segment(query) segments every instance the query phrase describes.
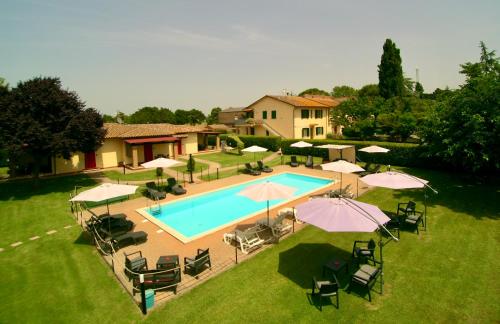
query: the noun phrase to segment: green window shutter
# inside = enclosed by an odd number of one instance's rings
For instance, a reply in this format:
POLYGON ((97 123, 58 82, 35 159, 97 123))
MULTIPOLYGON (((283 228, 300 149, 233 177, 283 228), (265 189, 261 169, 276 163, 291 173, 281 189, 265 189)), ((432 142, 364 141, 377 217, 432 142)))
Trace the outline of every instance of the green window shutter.
POLYGON ((272 110, 271 113, 271 117, 272 119, 276 119, 276 114, 277 116, 276 111, 277 110, 272 110))
POLYGON ((262 111, 262 119, 267 119, 267 111, 262 111))

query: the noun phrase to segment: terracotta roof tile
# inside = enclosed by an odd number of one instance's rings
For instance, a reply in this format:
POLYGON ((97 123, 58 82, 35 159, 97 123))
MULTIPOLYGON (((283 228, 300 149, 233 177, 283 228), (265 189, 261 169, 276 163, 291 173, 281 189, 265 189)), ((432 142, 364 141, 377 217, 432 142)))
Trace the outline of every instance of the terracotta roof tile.
POLYGON ((127 124, 109 123, 105 123, 103 127, 107 130, 106 138, 133 138, 140 137, 163 136, 173 135, 181 133, 187 133, 200 132, 206 130, 206 127, 202 125, 177 125, 162 123, 164 124, 127 124))
MULTIPOLYGON (((280 96, 268 95, 257 101, 257 102, 261 100, 266 97, 269 97, 289 104, 295 107, 312 107, 317 108, 334 107, 340 104, 340 101, 336 98, 325 96, 315 96, 310 98, 295 96, 280 96)), ((251 110, 251 106, 256 103, 256 101, 245 110, 251 110)))

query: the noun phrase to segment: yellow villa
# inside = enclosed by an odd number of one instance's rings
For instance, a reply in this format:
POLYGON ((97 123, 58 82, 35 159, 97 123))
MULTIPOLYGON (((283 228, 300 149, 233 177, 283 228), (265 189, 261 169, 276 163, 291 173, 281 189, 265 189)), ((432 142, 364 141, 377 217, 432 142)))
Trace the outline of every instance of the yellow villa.
POLYGON ((295 96, 280 96, 266 95, 250 105, 245 110, 249 116, 254 116, 244 123, 235 125, 238 134, 247 135, 267 136, 271 135, 278 136, 285 138, 308 139, 325 139, 328 133, 341 134, 341 128, 330 124, 329 113, 330 109, 339 105, 346 98, 336 98, 325 96, 307 95, 303 97, 295 96))
MULTIPOLYGON (((107 132, 102 146, 94 152, 83 153, 79 152, 75 153, 69 161, 59 157, 52 160, 51 173, 56 174, 81 171, 87 169, 98 169, 121 166, 136 168, 142 163, 160 156, 169 157, 174 159, 178 156, 196 153, 208 147, 208 135, 220 133, 207 126, 197 125, 193 126, 187 125, 157 124, 129 124, 105 123, 104 127, 107 132)), ((219 139, 217 135, 216 149, 219 145, 219 139)))

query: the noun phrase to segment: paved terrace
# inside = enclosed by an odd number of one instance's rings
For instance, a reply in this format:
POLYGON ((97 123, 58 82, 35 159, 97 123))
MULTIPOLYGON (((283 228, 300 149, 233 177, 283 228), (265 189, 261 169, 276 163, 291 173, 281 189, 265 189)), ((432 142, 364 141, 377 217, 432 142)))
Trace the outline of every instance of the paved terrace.
MULTIPOLYGON (((131 293, 132 285, 124 274, 124 253, 139 251, 147 258, 149 269, 154 269, 158 258, 162 255, 178 255, 182 269, 184 257, 194 257, 198 248, 203 249, 210 248, 210 254, 212 261, 212 270, 206 270, 200 274, 198 278, 182 273, 182 281, 178 288, 177 295, 181 294, 211 277, 218 274, 235 265, 235 247, 223 243, 223 234, 237 229, 244 229, 252 225, 259 219, 266 217, 266 211, 235 225, 229 226, 188 243, 183 243, 168 233, 163 231, 156 225, 148 221, 135 210, 152 205, 152 201, 145 197, 138 198, 110 205, 110 213, 123 213, 136 224, 134 231, 144 231, 148 233, 148 241, 136 246, 131 246, 118 250, 112 261, 110 257, 105 257, 109 264, 113 264, 116 275, 125 288, 131 293)), ((187 194, 179 196, 169 194, 161 203, 167 203, 193 195, 256 179, 267 175, 263 173, 260 177, 243 174, 214 181, 190 184, 186 184, 187 194)), ((294 172, 307 175, 336 179, 337 181, 325 189, 317 190, 315 194, 334 189, 338 189, 340 185, 338 173, 306 168, 302 165, 295 168, 287 166, 278 166, 274 168, 274 172, 268 175, 286 172, 294 172)), ((291 201, 278 207, 270 209, 270 216, 275 217, 279 209, 287 207, 293 207, 298 204, 307 201, 308 195, 291 201)), ((357 176, 353 174, 343 174, 343 186, 350 184, 354 194, 356 194, 357 176)), ((155 297, 156 302, 166 301, 175 296, 172 291, 158 291, 155 297)), ((238 262, 244 261, 274 243, 270 243, 246 256, 238 248, 238 262)), ((359 191, 360 195, 369 188, 360 181, 359 191)), ((308 225, 295 223, 295 232, 308 225)), ((104 213, 106 206, 95 209, 96 213, 104 213)), ((134 298, 139 302, 140 294, 136 294, 134 298)), ((84 213, 84 218, 89 217, 89 213, 84 213)), ((287 218, 286 222, 293 222, 287 218)))

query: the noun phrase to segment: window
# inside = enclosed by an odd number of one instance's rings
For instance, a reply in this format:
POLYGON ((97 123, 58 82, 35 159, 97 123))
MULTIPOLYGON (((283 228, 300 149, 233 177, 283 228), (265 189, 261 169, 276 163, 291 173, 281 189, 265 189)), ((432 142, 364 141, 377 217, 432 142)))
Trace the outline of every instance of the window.
POLYGON ((316 119, 320 119, 323 118, 323 110, 315 110, 315 117, 316 119))
POLYGON ((323 135, 324 132, 323 127, 316 127, 316 135, 323 135))
POLYGON ((267 119, 267 111, 262 111, 262 119, 267 119))
POLYGON ((302 109, 301 112, 301 119, 308 119, 309 117, 309 110, 305 109, 302 109))
POLYGON ((276 110, 272 110, 271 113, 271 117, 272 119, 276 119, 276 110))
POLYGON ((310 136, 310 132, 309 134, 310 129, 308 128, 302 128, 302 137, 305 138, 309 138, 310 136))

